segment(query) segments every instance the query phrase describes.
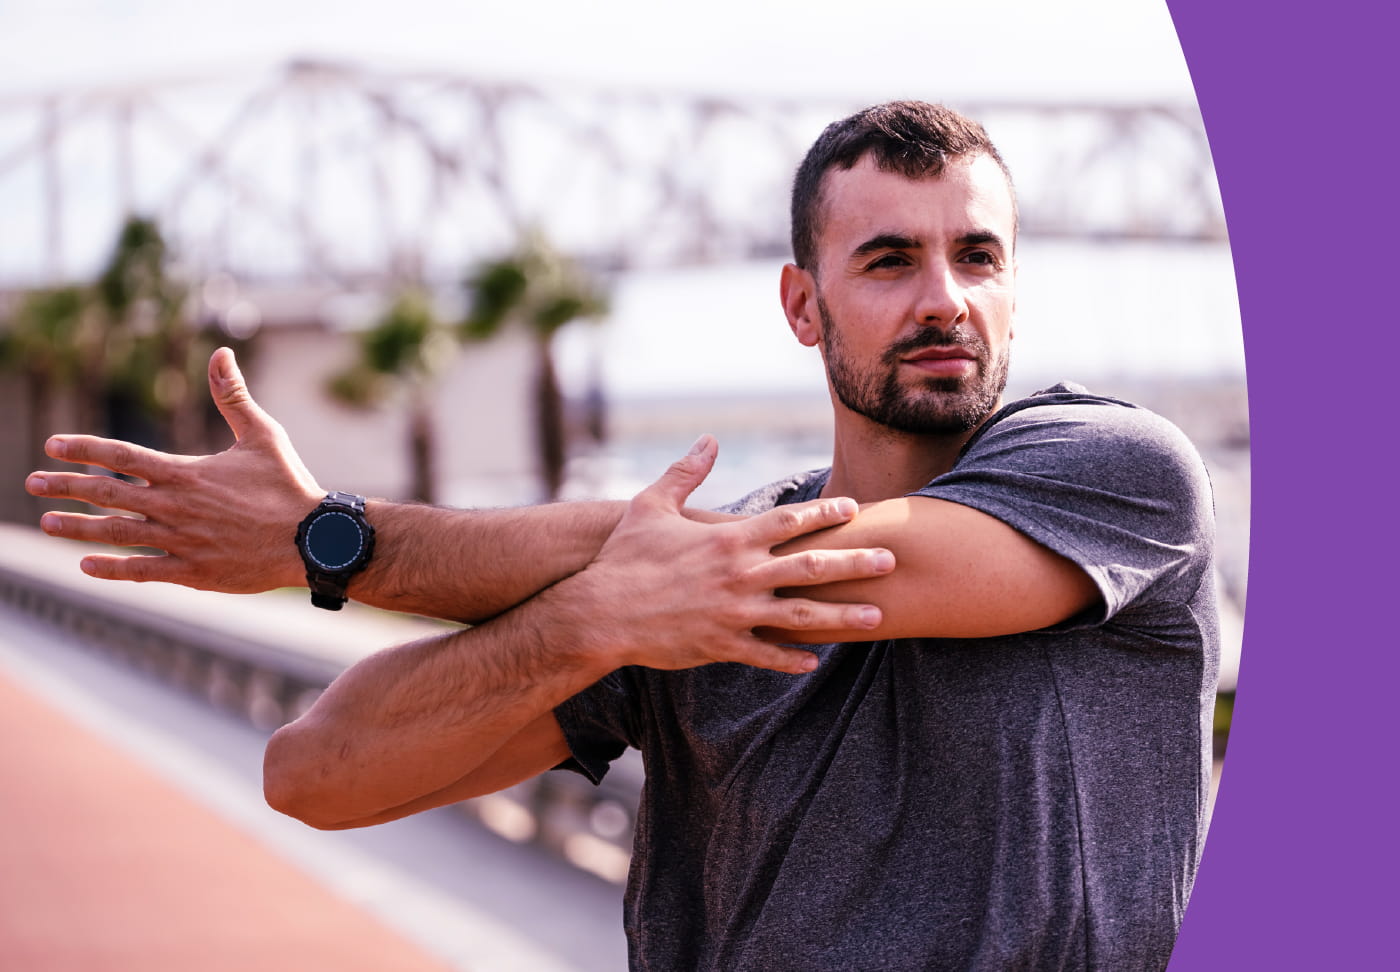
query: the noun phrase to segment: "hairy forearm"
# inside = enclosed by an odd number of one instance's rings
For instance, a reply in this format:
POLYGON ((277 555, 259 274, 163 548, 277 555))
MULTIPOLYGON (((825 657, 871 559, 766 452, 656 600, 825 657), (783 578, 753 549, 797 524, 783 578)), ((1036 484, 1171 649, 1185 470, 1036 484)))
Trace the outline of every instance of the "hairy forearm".
POLYGON ((623 514, 626 503, 604 501, 574 502, 505 509, 459 510, 372 501, 366 512, 376 532, 375 555, 367 569, 352 580, 348 593, 357 601, 390 610, 474 623, 496 616, 585 567, 597 553, 623 514))
MULTIPOLYGON (((498 615, 587 566, 598 553, 628 507, 625 501, 578 501, 512 508, 460 510, 371 500, 366 512, 376 531, 375 555, 369 566, 352 580, 347 593, 358 602, 389 610, 475 624, 498 615)), ((725 522, 741 518, 688 507, 684 512, 689 520, 706 523, 725 522)))
POLYGON ((453 791, 477 772, 485 781, 479 791, 495 789, 512 775, 511 761, 522 762, 521 778, 544 769, 537 754, 501 758, 501 749, 563 701, 599 679, 614 666, 596 647, 559 635, 579 624, 568 598, 549 592, 480 626, 382 651, 355 665, 336 680, 304 716, 274 733, 267 748, 264 766, 265 794, 272 807, 322 829, 364 825, 474 794, 453 791))

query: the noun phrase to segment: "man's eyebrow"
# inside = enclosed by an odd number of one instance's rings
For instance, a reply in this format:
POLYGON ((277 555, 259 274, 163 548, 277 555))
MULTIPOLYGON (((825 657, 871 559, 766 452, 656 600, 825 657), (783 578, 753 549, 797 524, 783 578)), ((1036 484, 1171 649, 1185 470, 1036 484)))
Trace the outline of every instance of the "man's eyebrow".
MULTIPOLYGON (((880 233, 857 246, 850 255, 851 259, 858 259, 878 251, 908 249, 922 249, 923 243, 918 239, 898 233, 880 233)), ((1004 251, 1008 248, 1006 242, 1001 235, 991 230, 978 228, 962 234, 953 241, 958 245, 965 246, 990 245, 1004 251)))
POLYGON ((859 258, 881 250, 896 249, 918 249, 922 247, 922 243, 914 238, 895 233, 882 233, 871 238, 862 243, 851 252, 851 258, 859 258))
POLYGON ((991 245, 1006 251, 1007 245, 1003 237, 993 231, 982 229, 977 229, 962 235, 955 241, 960 245, 991 245))

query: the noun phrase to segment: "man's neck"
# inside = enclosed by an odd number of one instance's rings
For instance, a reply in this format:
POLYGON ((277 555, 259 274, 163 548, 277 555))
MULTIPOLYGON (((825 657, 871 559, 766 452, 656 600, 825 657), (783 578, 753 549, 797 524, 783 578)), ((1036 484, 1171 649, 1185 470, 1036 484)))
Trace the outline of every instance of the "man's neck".
POLYGON ((865 504, 904 495, 919 489, 938 476, 951 470, 964 446, 975 433, 976 428, 964 432, 940 434, 917 434, 898 432, 838 407, 836 418, 835 439, 831 473, 822 491, 822 497, 846 496, 865 504))

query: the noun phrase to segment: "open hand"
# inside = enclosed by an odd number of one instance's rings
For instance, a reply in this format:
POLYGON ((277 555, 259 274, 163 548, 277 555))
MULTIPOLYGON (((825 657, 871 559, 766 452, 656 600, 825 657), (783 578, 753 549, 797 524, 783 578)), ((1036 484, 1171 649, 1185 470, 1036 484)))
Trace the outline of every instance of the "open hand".
POLYGON ((894 569, 894 554, 884 549, 816 549, 785 555, 773 554, 773 548, 795 538, 850 521, 859 509, 854 499, 836 498, 782 506, 752 517, 716 523, 698 522, 682 513, 683 503, 713 468, 718 444, 705 435, 688 455, 671 466, 659 480, 638 494, 594 561, 585 570, 557 586, 554 596, 575 599, 580 606, 578 631, 614 654, 618 665, 633 664, 676 670, 724 660, 792 673, 811 671, 818 661, 808 650, 765 642, 754 629, 812 630, 873 629, 881 622, 881 612, 875 605, 829 603, 775 593, 781 589, 876 577, 894 569))
POLYGON ((45 444, 49 457, 99 467, 144 481, 132 484, 110 476, 68 472, 35 472, 28 477, 25 488, 35 496, 79 500, 104 509, 126 511, 136 516, 48 512, 41 519, 42 530, 52 535, 116 546, 156 548, 164 555, 91 554, 81 561, 84 572, 104 579, 170 582, 196 588, 242 594, 304 584, 304 569, 294 544, 297 524, 325 495, 295 451, 283 428, 253 401, 231 350, 222 347, 210 358, 209 379, 212 398, 236 438, 233 447, 212 456, 169 455, 126 442, 84 435, 56 435, 45 444))

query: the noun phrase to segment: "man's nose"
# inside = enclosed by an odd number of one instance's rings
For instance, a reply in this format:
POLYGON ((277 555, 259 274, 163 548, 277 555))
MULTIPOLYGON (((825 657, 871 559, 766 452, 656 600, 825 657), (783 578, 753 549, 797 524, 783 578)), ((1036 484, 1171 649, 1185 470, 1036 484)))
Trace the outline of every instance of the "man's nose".
POLYGON ((915 318, 918 323, 926 325, 949 326, 963 322, 968 316, 966 293, 953 268, 945 263, 934 263, 929 265, 921 276, 919 293, 915 310, 915 318))

